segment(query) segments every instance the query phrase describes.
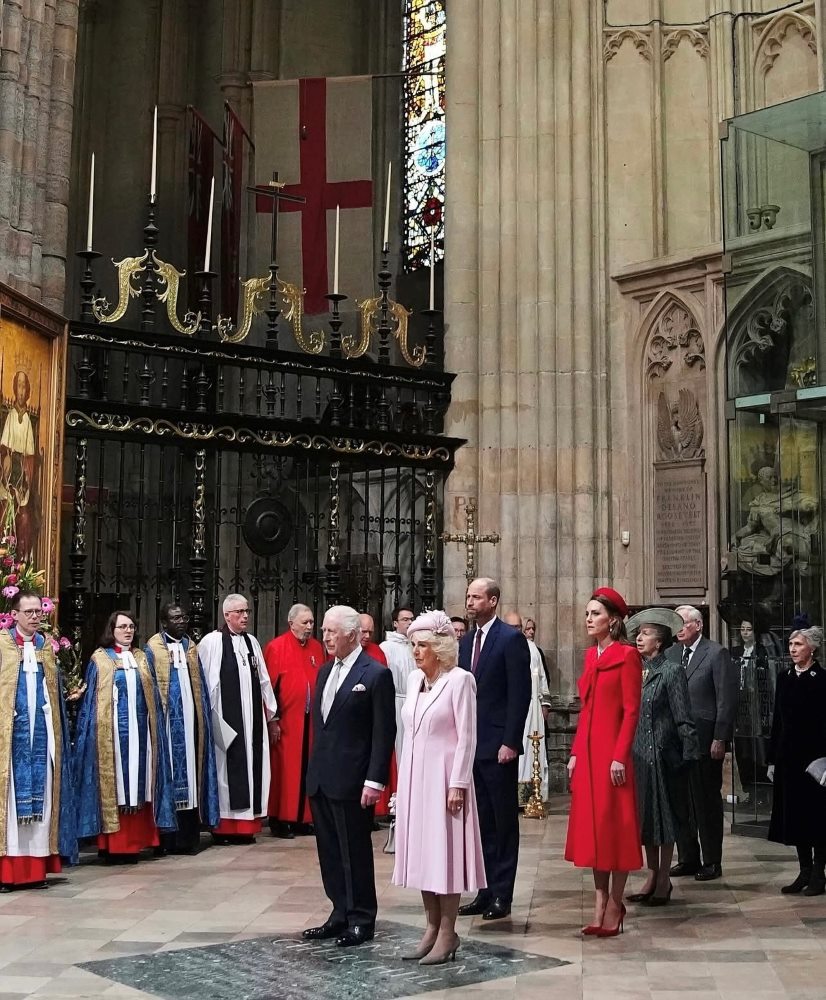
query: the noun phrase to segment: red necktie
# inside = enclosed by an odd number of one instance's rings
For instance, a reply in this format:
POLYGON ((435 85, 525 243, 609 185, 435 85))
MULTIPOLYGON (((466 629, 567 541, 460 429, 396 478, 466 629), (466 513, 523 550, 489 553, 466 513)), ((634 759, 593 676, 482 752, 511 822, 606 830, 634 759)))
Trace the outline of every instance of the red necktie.
POLYGON ((474 646, 472 658, 471 671, 474 675, 476 672, 481 650, 482 629, 477 627, 474 640, 474 646))

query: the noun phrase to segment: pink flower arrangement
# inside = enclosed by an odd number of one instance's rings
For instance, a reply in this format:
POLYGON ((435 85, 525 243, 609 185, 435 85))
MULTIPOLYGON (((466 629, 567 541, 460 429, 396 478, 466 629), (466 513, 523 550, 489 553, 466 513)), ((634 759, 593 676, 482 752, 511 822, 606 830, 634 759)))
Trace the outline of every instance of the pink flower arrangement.
POLYGON ((42 597, 42 609, 44 614, 50 614, 54 612, 55 608, 55 602, 51 598, 47 597, 42 597))
POLYGON ((54 653, 57 654, 60 652, 60 645, 58 640, 52 637, 50 640, 51 646, 54 653))
POLYGON ((69 639, 62 635, 59 640, 59 645, 62 650, 67 650, 72 648, 72 645, 69 639))
POLYGON ((2 561, 2 565, 7 568, 11 568, 14 566, 14 562, 13 558, 9 556, 5 556, 2 561))
POLYGON ((12 598, 19 592, 18 586, 8 585, 3 588, 1 592, 3 596, 10 600, 12 598))
POLYGON ((18 580, 17 574, 13 573, 7 576, 6 581, 7 585, 13 585, 17 584, 18 580))
POLYGON ((0 629, 6 629, 11 628, 14 623, 14 619, 12 618, 11 614, 4 612, 0 612, 0 629))

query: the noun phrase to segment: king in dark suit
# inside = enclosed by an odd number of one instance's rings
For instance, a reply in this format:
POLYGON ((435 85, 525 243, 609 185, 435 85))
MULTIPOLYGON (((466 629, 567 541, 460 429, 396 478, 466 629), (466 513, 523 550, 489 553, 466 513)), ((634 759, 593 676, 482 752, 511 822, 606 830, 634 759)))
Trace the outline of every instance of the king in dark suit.
POLYGON ((484 920, 498 919, 510 914, 519 850, 518 783, 518 759, 523 750, 523 734, 531 696, 530 654, 527 642, 521 631, 502 622, 496 615, 501 590, 493 579, 479 578, 468 586, 466 600, 467 615, 475 620, 476 628, 462 639, 459 648, 459 666, 475 674, 477 689, 477 745, 474 766, 474 779, 488 888, 458 911, 463 915, 482 914, 484 920))
POLYGON ((395 692, 391 672, 364 653, 360 645, 359 614, 348 606, 334 606, 326 612, 321 633, 326 650, 333 659, 320 669, 312 709, 313 742, 308 763, 306 782, 314 824, 323 885, 333 909, 325 924, 303 931, 305 939, 336 938, 337 945, 344 947, 361 944, 373 937, 377 908, 372 841, 374 807, 386 785, 395 736, 395 692))
POLYGON ((703 623, 702 614, 690 605, 675 609, 685 624, 677 634, 677 643, 668 650, 666 657, 681 664, 685 670, 693 718, 697 732, 700 757, 689 773, 690 804, 690 822, 678 831, 679 863, 671 869, 671 876, 693 875, 697 881, 708 881, 721 877, 722 844, 724 823, 722 797, 723 764, 727 742, 732 739, 738 701, 738 678, 727 649, 702 635, 703 623))

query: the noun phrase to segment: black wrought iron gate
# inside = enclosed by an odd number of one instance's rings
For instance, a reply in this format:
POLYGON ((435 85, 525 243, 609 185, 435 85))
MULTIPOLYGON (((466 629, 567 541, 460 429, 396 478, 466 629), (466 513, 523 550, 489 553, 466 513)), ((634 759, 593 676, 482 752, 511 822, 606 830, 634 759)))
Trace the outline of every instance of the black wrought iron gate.
POLYGON ((136 614, 143 637, 155 630, 160 604, 173 598, 192 605, 192 632, 199 635, 221 621, 220 601, 230 591, 247 594, 254 612, 253 629, 264 640, 283 628, 288 605, 300 600, 314 609, 317 618, 331 603, 346 602, 373 614, 379 627, 392 606, 402 600, 423 608, 440 601, 441 489, 460 441, 441 436, 452 378, 431 362, 418 368, 343 357, 336 340, 330 357, 218 340, 207 324, 192 337, 156 329, 152 315, 145 312, 139 330, 101 324, 93 317, 87 293, 83 320, 71 324, 64 483, 71 484, 71 515, 64 519, 63 592, 77 640, 89 651, 108 612, 126 607, 136 614))

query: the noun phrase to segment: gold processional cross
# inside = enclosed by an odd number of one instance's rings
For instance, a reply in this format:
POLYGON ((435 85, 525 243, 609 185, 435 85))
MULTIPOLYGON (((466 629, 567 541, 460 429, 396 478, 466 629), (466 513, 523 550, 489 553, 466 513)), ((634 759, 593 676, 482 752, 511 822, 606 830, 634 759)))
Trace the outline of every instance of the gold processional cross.
POLYGON ((477 545, 484 543, 498 544, 501 536, 497 533, 478 534, 476 528, 476 516, 477 510, 475 498, 469 498, 466 508, 466 531, 462 533, 442 533, 440 537, 443 542, 452 542, 463 543, 466 548, 466 578, 469 583, 477 577, 476 564, 477 545))

